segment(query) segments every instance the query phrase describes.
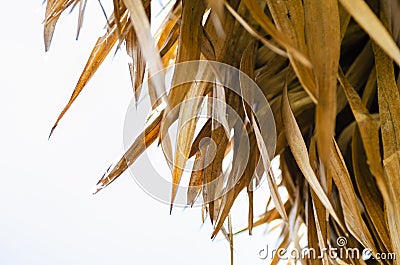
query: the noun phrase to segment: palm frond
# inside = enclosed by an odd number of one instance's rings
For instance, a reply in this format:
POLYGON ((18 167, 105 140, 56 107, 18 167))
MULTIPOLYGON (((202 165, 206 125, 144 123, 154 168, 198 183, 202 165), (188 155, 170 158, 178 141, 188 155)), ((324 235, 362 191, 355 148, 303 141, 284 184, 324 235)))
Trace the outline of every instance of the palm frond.
MULTIPOLYGON (((213 238, 222 230, 233 247, 230 213, 238 194, 245 190, 249 199, 248 227, 238 232, 249 231, 259 225, 280 220, 281 236, 280 246, 287 247, 291 242, 299 249, 300 227, 306 225, 308 246, 322 253, 324 248, 338 245, 337 239, 346 235, 349 247, 368 248, 376 258, 379 253, 395 253, 400 258, 400 75, 399 24, 400 10, 397 0, 380 1, 376 0, 266 0, 173 1, 156 36, 150 34, 151 4, 150 0, 113 0, 114 9, 107 23, 107 33, 98 39, 69 101, 57 119, 52 132, 112 49, 125 43, 130 62, 129 67, 135 99, 140 97, 142 84, 147 78, 146 71, 153 74, 170 65, 199 60, 214 60, 239 69, 258 85, 269 104, 275 120, 276 134, 276 148, 273 154, 268 153, 266 139, 259 128, 261 120, 270 118, 266 113, 267 106, 256 115, 247 101, 223 86, 215 86, 205 83, 179 83, 180 80, 195 79, 197 71, 175 71, 171 82, 178 85, 166 93, 162 76, 148 87, 153 107, 164 106, 117 164, 98 181, 98 192, 120 177, 150 145, 163 140, 162 127, 168 128, 177 120, 182 128, 177 138, 178 151, 173 154, 171 208, 182 179, 183 169, 190 158, 195 157, 187 194, 187 204, 192 206, 199 197, 203 198, 205 210, 214 226, 213 238), (262 176, 266 177, 271 196, 268 205, 274 205, 256 218, 253 209, 253 189, 262 176), (228 111, 222 106, 210 104, 216 98, 237 112, 238 118, 220 121, 228 111), (279 156, 282 179, 279 183, 270 168, 270 159, 279 156), (249 159, 242 159, 240 134, 246 134, 249 140, 249 159), (202 124, 198 118, 205 101, 213 118, 202 124), (233 152, 233 160, 228 170, 222 168, 223 160, 233 152), (224 122, 233 128, 233 136, 224 130, 224 122), (212 153, 206 140, 211 139, 216 145, 212 153), (156 99, 163 95, 165 106, 156 99), (172 115, 166 115, 177 106, 178 110, 172 115), (226 181, 216 181, 221 173, 226 181), (239 175, 241 163, 244 170, 239 175), (228 189, 228 183, 236 183, 228 189)), ((57 21, 68 8, 79 4, 78 36, 83 19, 87 0, 47 0, 44 28, 45 50, 49 49, 57 21)), ((362 264, 360 260, 348 258, 333 260, 324 254, 322 263, 343 263, 362 264)), ((240 80, 241 91, 250 90, 249 97, 256 97, 246 82, 240 80)), ((397 264, 395 260, 385 260, 381 263, 397 264)), ((280 261, 276 255, 271 263, 280 261)), ((311 259, 309 263, 321 263, 311 259)))

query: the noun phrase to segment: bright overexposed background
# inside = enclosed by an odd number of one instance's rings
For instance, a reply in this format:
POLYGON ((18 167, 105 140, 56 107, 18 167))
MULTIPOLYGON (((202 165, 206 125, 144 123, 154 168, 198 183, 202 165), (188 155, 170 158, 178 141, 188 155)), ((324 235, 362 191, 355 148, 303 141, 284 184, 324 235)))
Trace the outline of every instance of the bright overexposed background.
MULTIPOLYGON (((210 239, 212 228, 208 220, 202 225, 200 209, 177 209, 169 216, 169 206, 155 200, 145 194, 127 172, 105 190, 93 197, 91 189, 110 164, 119 158, 123 151, 122 142, 123 124, 126 110, 133 94, 130 82, 125 51, 121 50, 114 56, 109 56, 59 125, 51 139, 47 138, 55 119, 69 98, 92 47, 104 30, 105 20, 97 1, 88 1, 87 10, 79 41, 75 41, 77 18, 77 12, 62 16, 57 27, 50 52, 44 53, 42 31, 45 6, 39 1, 6 1, 2 3, 0 54, 0 116, 1 126, 0 149, 1 172, 0 183, 0 265, 65 265, 186 264, 229 264, 229 245, 220 235, 214 241, 210 239)), ((258 253, 266 244, 265 228, 257 230, 251 238, 246 233, 235 238, 235 264, 266 264, 268 261, 258 259, 258 253)), ((247 218, 246 199, 238 212, 239 218, 234 220, 235 227, 240 228, 247 223, 235 221, 247 218)), ((259 197, 266 201, 266 194, 259 197)), ((102 1, 109 5, 113 1, 102 1)))

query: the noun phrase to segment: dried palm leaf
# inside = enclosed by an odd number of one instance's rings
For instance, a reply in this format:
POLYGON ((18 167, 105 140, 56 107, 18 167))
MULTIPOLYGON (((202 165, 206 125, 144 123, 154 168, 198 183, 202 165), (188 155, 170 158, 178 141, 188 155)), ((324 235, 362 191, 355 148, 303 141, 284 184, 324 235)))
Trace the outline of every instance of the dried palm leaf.
MULTIPOLYGON (((96 192, 104 188, 122 175, 153 142, 169 142, 171 136, 167 132, 174 122, 178 121, 180 132, 175 140, 177 144, 173 155, 171 208, 174 202, 188 160, 193 160, 186 198, 188 205, 194 205, 197 200, 202 199, 203 216, 207 213, 214 226, 212 238, 222 231, 233 250, 233 235, 264 224, 277 223, 280 230, 279 247, 300 249, 301 227, 307 227, 307 245, 321 255, 321 260, 308 257, 301 261, 313 264, 366 264, 363 260, 351 257, 332 258, 323 250, 338 246, 345 248, 369 249, 376 259, 380 253, 393 253, 400 256, 400 134, 400 18, 400 6, 398 0, 379 1, 375 0, 273 0, 173 1, 160 28, 154 36, 150 32, 151 0, 112 0, 113 10, 107 22, 107 33, 99 38, 90 55, 69 101, 57 119, 52 132, 114 46, 126 45, 127 54, 130 58, 129 68, 136 101, 140 98, 142 84, 149 81, 148 90, 152 106, 158 111, 116 165, 108 170, 98 183, 96 192), (225 78, 215 67, 205 72, 200 63, 191 69, 174 68, 170 91, 165 88, 165 75, 158 75, 156 80, 148 80, 148 76, 174 64, 204 59, 223 63, 241 70, 240 77, 232 76, 227 78, 240 87, 236 92, 221 82, 225 78), (234 233, 230 214, 238 195, 246 190, 249 201, 247 228, 234 233), (270 193, 265 212, 259 215, 254 211, 255 184, 259 183, 262 176, 266 177, 270 193), (273 121, 269 111, 273 113, 276 137, 275 151, 268 150, 270 137, 262 130, 264 121, 273 121), (280 156, 280 178, 273 175, 270 166, 271 159, 280 156), (203 80, 213 80, 213 85, 206 82, 183 82, 197 79, 200 73, 203 80), (243 136, 247 138, 249 156, 245 156, 243 136), (256 104, 260 98, 268 99, 269 106, 256 104), (207 104, 207 121, 199 117, 207 104), (343 236, 347 238, 347 246, 339 245, 343 236), (227 168, 223 166, 230 156, 232 160, 227 168), (234 118, 229 115, 229 108, 237 114, 234 118), (260 94, 253 88, 252 83, 259 87, 260 94)), ((44 30, 45 50, 49 49, 57 21, 69 7, 79 6, 78 36, 82 25, 86 4, 85 0, 48 0, 45 13, 44 30)), ((380 260, 384 264, 399 264, 394 260, 380 260)), ((276 254, 272 260, 273 264, 280 262, 276 254)))

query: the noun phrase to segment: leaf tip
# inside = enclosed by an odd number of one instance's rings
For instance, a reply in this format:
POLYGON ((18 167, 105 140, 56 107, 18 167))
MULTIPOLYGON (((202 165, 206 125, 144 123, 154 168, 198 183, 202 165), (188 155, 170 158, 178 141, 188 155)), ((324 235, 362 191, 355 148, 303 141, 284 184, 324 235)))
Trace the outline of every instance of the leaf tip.
POLYGON ((101 184, 96 184, 92 189, 91 191, 92 195, 96 195, 99 191, 103 189, 105 187, 101 184))
POLYGON ((57 125, 55 124, 52 128, 49 134, 48 139, 49 141, 57 125))

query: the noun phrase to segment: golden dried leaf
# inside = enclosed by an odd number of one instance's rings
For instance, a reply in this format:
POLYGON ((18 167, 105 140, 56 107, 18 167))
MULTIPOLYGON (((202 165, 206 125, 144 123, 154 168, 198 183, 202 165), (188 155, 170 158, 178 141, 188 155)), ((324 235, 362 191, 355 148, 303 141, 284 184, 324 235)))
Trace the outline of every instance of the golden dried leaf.
MULTIPOLYGON (((306 45, 305 39, 304 24, 305 26, 303 4, 301 0, 280 1, 274 0, 268 0, 267 2, 270 10, 278 29, 294 43, 295 47, 299 49, 300 52, 307 56, 308 56, 308 49, 306 45)), ((289 56, 292 66, 302 85, 314 102, 317 102, 317 89, 314 77, 313 70, 309 67, 307 67, 293 56, 290 52, 288 58, 289 56)))
POLYGON ((379 130, 380 126, 379 121, 372 117, 355 90, 347 80, 341 71, 339 71, 338 78, 343 88, 355 118, 362 137, 364 147, 366 151, 368 162, 371 172, 375 177, 377 181, 383 196, 388 199, 388 194, 387 187, 385 182, 382 164, 382 160, 380 155, 379 134, 379 130))
POLYGON ((378 89, 378 98, 383 150, 383 162, 386 180, 388 187, 390 203, 386 204, 387 210, 387 218, 393 249, 396 253, 400 253, 400 213, 398 209, 400 209, 400 180, 398 176, 400 169, 400 94, 395 80, 393 63, 391 59, 386 55, 382 49, 374 45, 374 49, 376 66, 378 89))
POLYGON ((262 160, 264 167, 264 169, 267 173, 267 179, 272 199, 275 205, 283 220, 286 221, 288 220, 287 214, 280 195, 278 191, 278 187, 274 178, 272 170, 270 168, 270 160, 266 145, 265 144, 263 137, 254 118, 254 116, 252 116, 252 121, 253 127, 255 134, 258 148, 259 148, 262 160))
POLYGON ((161 112, 146 128, 135 140, 133 143, 110 172, 107 171, 104 175, 98 182, 94 193, 96 193, 110 184, 116 179, 135 162, 136 159, 145 151, 147 147, 151 145, 159 136, 160 129, 161 125, 161 121, 163 113, 161 112))
POLYGON ((374 228, 379 236, 378 239, 382 241, 385 247, 382 251, 391 252, 391 245, 387 225, 384 218, 381 217, 385 215, 384 214, 383 204, 384 204, 382 196, 375 182, 372 172, 368 168, 367 161, 367 157, 363 148, 362 138, 358 128, 354 131, 352 145, 352 155, 354 174, 357 186, 367 214, 373 225, 370 229, 374 228))
POLYGON ((305 27, 310 58, 313 66, 317 87, 317 97, 318 103, 316 109, 316 115, 315 119, 318 151, 325 167, 329 164, 327 160, 329 153, 328 147, 334 134, 336 119, 336 95, 337 83, 336 76, 339 64, 340 50, 340 26, 338 4, 337 0, 320 1, 304 0, 305 22, 305 27))
POLYGON ((47 2, 45 15, 46 19, 44 23, 44 35, 45 49, 46 53, 49 50, 52 39, 54 33, 55 27, 59 18, 59 16, 60 15, 51 17, 51 14, 53 10, 54 4, 58 1, 56 0, 48 0, 47 2))
POLYGON ((285 47, 290 54, 300 62, 306 66, 311 67, 311 63, 307 57, 295 47, 293 45, 290 40, 286 38, 286 36, 279 32, 270 20, 265 14, 259 4, 254 0, 243 0, 245 4, 254 18, 266 32, 270 34, 278 43, 285 47))
POLYGON ((346 225, 349 230, 355 238, 366 247, 376 256, 377 251, 374 242, 361 215, 361 210, 356 202, 358 199, 356 194, 349 174, 345 162, 335 141, 333 140, 331 144, 331 150, 330 161, 331 165, 328 172, 332 177, 339 191, 346 225))
POLYGON ((289 104, 289 101, 287 95, 287 88, 285 87, 283 91, 282 102, 282 117, 285 128, 286 136, 287 141, 295 159, 299 167, 310 186, 314 191, 325 207, 332 216, 338 223, 342 227, 344 227, 343 222, 339 218, 334 209, 330 201, 312 169, 310 164, 307 150, 299 128, 296 121, 289 104))
MULTIPOLYGON (((148 65, 149 71, 152 74, 161 73, 156 75, 152 79, 153 85, 148 87, 153 88, 156 99, 162 99, 166 96, 165 91, 165 87, 164 80, 163 76, 160 71, 163 69, 163 66, 159 52, 157 51, 155 42, 151 34, 150 29, 150 25, 149 20, 142 2, 141 0, 123 0, 126 7, 129 11, 132 18, 134 19, 129 19, 135 30, 137 39, 144 57, 146 60, 148 65)), ((155 102, 152 102, 153 105, 155 102)))
MULTIPOLYGON (((57 126, 59 122, 68 110, 91 78, 103 62, 104 60, 116 43, 118 39, 117 28, 115 25, 112 29, 103 36, 98 39, 83 70, 81 75, 72 94, 70 99, 67 104, 59 115, 55 123, 52 128, 50 134, 49 138, 57 126)), ((126 16, 125 15, 122 19, 126 26, 126 16)))
POLYGON ((340 0, 340 2, 344 7, 352 16, 359 24, 380 47, 400 66, 400 52, 399 48, 388 31, 387 30, 382 23, 372 11, 364 0, 340 0))

